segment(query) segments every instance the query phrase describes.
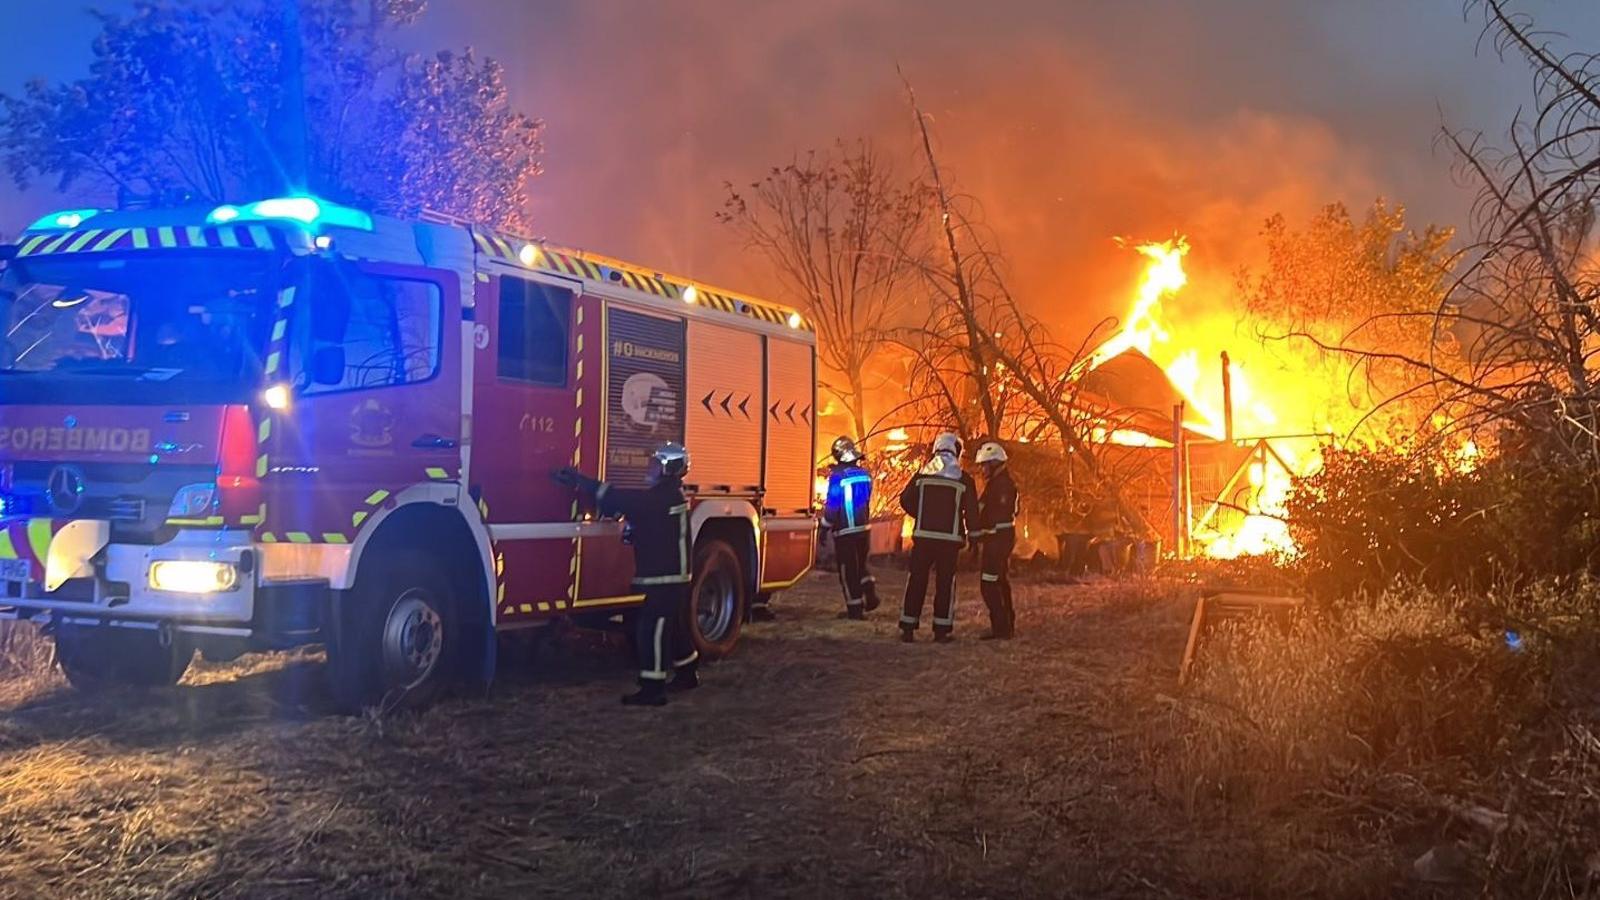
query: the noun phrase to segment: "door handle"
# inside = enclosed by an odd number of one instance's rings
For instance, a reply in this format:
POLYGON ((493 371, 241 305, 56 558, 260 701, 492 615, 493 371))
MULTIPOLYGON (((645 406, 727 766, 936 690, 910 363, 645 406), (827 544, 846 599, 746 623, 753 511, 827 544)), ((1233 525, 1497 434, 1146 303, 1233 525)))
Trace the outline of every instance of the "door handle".
POLYGON ((444 449, 450 449, 458 446, 457 441, 429 433, 418 437, 412 443, 413 448, 444 449))

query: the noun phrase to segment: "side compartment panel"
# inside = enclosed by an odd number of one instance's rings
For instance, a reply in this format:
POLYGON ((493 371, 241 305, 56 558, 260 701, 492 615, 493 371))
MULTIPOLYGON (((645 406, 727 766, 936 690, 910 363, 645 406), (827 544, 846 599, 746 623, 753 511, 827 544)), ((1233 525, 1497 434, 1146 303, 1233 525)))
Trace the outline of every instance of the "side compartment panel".
POLYGON ((767 341, 767 418, 768 434, 765 452, 765 507, 783 514, 810 513, 815 463, 813 417, 814 387, 813 348, 806 344, 769 337, 767 341))
POLYGON ((763 388, 761 374, 762 340, 759 334, 692 320, 688 326, 688 356, 685 441, 692 454, 693 470, 689 479, 702 493, 747 494, 760 485, 763 405, 763 388))

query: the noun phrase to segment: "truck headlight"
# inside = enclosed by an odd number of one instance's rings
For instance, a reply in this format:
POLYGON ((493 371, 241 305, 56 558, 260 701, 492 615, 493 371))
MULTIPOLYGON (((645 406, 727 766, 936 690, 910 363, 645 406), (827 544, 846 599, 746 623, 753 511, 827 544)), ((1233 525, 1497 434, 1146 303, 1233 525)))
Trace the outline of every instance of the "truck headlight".
POLYGON ((175 494, 169 508, 168 518, 201 518, 209 516, 212 512, 216 496, 216 487, 214 483, 196 483, 183 486, 175 494))
POLYGON ((147 578, 151 588, 160 591, 179 593, 204 594, 232 591, 238 583, 238 570, 233 563, 196 560, 168 560, 152 562, 147 578))

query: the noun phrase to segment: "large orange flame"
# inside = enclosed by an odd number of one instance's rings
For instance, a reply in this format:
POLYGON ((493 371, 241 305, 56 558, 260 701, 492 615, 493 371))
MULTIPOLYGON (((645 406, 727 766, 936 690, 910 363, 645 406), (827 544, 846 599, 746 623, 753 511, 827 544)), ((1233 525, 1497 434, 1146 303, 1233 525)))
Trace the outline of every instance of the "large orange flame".
MULTIPOLYGON (((1186 237, 1178 236, 1166 241, 1137 244, 1134 249, 1147 259, 1121 329, 1092 353, 1087 367, 1092 369, 1128 350, 1137 349, 1163 369, 1172 385, 1186 401, 1186 427, 1216 439, 1224 438, 1219 354, 1228 347, 1231 334, 1179 329, 1169 323, 1164 303, 1175 297, 1189 282, 1182 262, 1191 249, 1186 237), (1217 360, 1216 365, 1204 365, 1201 360, 1217 360)), ((1193 536, 1208 555, 1226 558, 1294 549, 1281 513, 1292 482, 1291 470, 1302 470, 1309 462, 1297 460, 1287 448, 1279 447, 1266 459, 1252 462, 1247 471, 1251 501, 1242 522, 1238 517, 1207 517, 1193 536), (1224 532, 1209 524, 1217 518, 1237 523, 1224 532)), ((1253 391, 1246 364, 1236 360, 1230 367, 1233 414, 1236 434, 1246 437, 1268 436, 1280 428, 1280 417, 1269 403, 1253 391)), ((1149 446, 1171 446, 1158 440, 1130 441, 1121 431, 1109 437, 1113 442, 1149 446)), ((1195 497, 1197 506, 1215 499, 1195 497)))

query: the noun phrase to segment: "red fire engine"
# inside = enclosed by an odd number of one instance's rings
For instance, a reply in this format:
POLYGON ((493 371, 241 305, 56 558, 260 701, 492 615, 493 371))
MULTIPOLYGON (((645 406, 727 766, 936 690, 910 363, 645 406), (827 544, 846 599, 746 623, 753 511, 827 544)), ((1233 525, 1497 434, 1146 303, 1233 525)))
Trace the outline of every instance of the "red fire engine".
POLYGON ((391 697, 422 703, 453 678, 492 675, 496 632, 568 618, 609 621, 637 604, 621 522, 598 520, 547 474, 567 464, 619 484, 642 484, 649 450, 668 439, 691 447, 695 574, 692 630, 700 651, 714 658, 732 651, 749 608, 799 580, 813 564, 816 531, 810 511, 815 421, 815 338, 808 321, 791 309, 619 261, 454 223, 397 221, 299 195, 207 210, 69 211, 45 217, 0 253, 0 615, 40 621, 54 634, 61 664, 75 685, 172 684, 199 650, 208 660, 315 642, 326 644, 334 694, 349 708, 391 697))

